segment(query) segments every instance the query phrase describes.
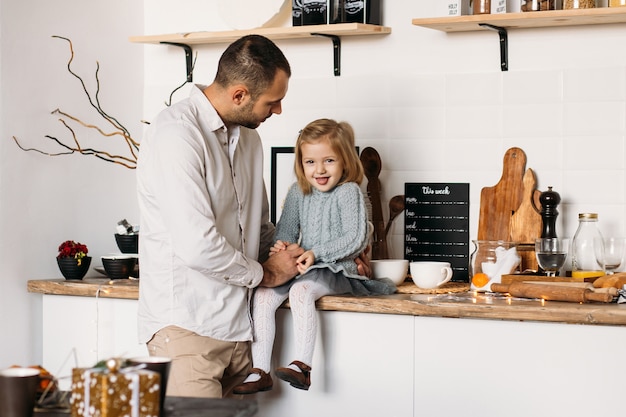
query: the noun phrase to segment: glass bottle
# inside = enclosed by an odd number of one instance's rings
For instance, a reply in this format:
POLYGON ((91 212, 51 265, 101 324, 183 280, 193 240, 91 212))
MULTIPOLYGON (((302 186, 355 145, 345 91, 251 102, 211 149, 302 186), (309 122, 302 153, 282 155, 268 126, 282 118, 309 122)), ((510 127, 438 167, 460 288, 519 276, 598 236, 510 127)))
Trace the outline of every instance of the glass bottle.
POLYGON ((559 9, 559 5, 557 4, 557 0, 521 0, 521 6, 520 8, 522 12, 536 11, 557 10, 559 9))
POLYGON ((563 9, 574 9, 591 8, 595 8, 596 6, 596 0, 563 0, 563 9))
POLYGON ((602 235, 597 225, 598 219, 597 213, 579 213, 579 225, 572 241, 571 253, 572 261, 572 278, 584 279, 584 278, 601 276, 605 274, 604 269, 604 243, 602 235))
POLYGON ((473 0, 472 10, 474 15, 483 14, 490 14, 491 12, 491 0, 473 0))

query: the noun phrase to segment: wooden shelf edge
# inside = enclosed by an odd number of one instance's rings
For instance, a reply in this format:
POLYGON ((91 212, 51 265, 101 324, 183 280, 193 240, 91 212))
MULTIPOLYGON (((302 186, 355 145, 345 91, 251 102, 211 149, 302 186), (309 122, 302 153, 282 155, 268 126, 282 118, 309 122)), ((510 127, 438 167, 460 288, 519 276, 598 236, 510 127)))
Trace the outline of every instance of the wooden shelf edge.
POLYGON ((141 43, 158 44, 162 42, 171 42, 192 45, 206 44, 229 43, 249 34, 257 34, 262 35, 274 40, 283 39, 292 39, 313 37, 315 33, 330 35, 345 36, 370 35, 382 35, 391 33, 391 28, 383 26, 357 23, 343 23, 341 24, 319 25, 308 25, 302 26, 270 28, 264 27, 255 29, 211 32, 196 32, 158 35, 134 36, 130 37, 129 41, 135 43, 141 43))
POLYGON ((473 15, 449 17, 425 18, 416 18, 411 21, 413 25, 434 29, 446 32, 460 32, 484 30, 479 24, 484 23, 511 29, 520 28, 530 28, 551 27, 605 24, 626 23, 626 7, 610 8, 602 8, 562 10, 497 14, 473 15))

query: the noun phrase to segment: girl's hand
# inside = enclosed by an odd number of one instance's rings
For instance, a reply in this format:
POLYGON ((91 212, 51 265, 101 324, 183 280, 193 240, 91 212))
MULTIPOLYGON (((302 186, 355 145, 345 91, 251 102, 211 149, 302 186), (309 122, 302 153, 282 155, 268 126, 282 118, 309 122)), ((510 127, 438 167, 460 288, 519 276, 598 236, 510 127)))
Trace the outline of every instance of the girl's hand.
POLYGON ((315 256, 313 252, 309 250, 309 251, 304 252, 297 260, 297 268, 299 273, 302 274, 311 266, 314 264, 315 260, 315 256))
POLYGON ((286 250, 287 248, 290 244, 289 242, 285 242, 278 240, 277 240, 274 245, 274 246, 270 248, 270 256, 274 254, 275 253, 286 250))

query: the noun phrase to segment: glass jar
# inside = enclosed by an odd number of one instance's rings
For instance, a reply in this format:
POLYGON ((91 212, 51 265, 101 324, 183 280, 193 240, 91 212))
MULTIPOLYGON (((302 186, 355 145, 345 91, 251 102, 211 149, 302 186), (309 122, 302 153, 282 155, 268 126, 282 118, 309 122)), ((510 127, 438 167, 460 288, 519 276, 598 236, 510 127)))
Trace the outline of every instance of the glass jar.
POLYGON ((621 7, 626 6, 626 0, 609 0, 609 7, 621 7))
POLYGON ((596 6, 596 0, 563 0, 563 9, 574 9, 591 8, 595 8, 596 6))
POLYGON ((490 14, 491 12, 491 0, 473 0, 472 11, 474 15, 483 14, 490 14))
POLYGON ((521 11, 524 12, 537 11, 556 10, 560 9, 560 5, 558 4, 557 0, 521 0, 521 11))
POLYGON ((479 290, 490 286, 488 285, 475 285, 473 278, 477 274, 486 274, 489 279, 488 284, 501 282, 501 276, 517 272, 520 272, 520 267, 521 259, 517 251, 518 242, 514 242, 483 240, 473 240, 474 250, 470 257, 470 264, 471 290, 479 290))
POLYGON ((582 279, 592 277, 596 277, 604 275, 604 241, 601 233, 597 225, 598 219, 597 213, 579 213, 579 225, 572 241, 571 249, 572 269, 572 278, 582 279))

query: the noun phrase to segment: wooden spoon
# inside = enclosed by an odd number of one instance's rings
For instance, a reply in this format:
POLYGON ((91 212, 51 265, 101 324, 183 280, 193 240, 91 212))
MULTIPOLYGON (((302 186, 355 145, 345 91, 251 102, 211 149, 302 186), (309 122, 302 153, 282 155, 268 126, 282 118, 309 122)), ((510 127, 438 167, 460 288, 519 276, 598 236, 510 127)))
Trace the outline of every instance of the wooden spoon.
POLYGON ((368 180, 367 189, 369 196, 372 209, 372 222, 374 226, 374 232, 372 248, 372 259, 386 259, 388 256, 387 246, 384 237, 384 221, 382 215, 382 208, 380 196, 381 190, 381 184, 378 177, 381 171, 382 164, 380 156, 374 148, 370 147, 365 147, 361 153, 360 159, 363 166, 365 175, 368 180))
POLYGON ((389 213, 390 213, 388 222, 386 226, 384 234, 385 238, 387 237, 389 231, 393 221, 405 208, 405 195, 396 195, 390 199, 389 204, 389 213))

